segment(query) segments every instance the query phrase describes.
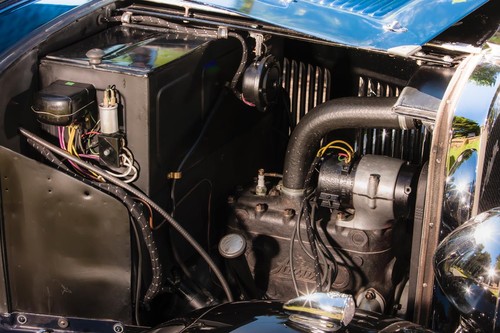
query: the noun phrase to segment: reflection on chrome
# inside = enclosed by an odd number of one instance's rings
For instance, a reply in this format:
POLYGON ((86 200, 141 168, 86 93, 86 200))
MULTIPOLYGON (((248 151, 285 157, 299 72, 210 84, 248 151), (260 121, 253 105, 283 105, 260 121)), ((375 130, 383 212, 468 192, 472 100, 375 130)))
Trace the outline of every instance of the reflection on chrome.
POLYGON ((475 326, 468 328, 474 330, 480 329, 488 332, 498 331, 500 327, 500 320, 497 320, 500 276, 500 208, 496 208, 479 215, 465 223, 442 241, 435 254, 435 268, 437 280, 446 296, 466 320, 462 322, 475 326))
POLYGON ((476 149, 466 149, 458 156, 451 167, 447 180, 445 190, 445 194, 443 207, 444 211, 443 218, 443 233, 447 234, 462 224, 470 218, 474 197, 476 181, 476 168, 478 159, 478 155, 476 149))
POLYGON ((312 331, 335 331, 349 324, 354 315, 355 309, 355 304, 351 295, 335 292, 321 293, 317 292, 295 298, 285 303, 283 307, 285 310, 291 313, 289 320, 293 323, 312 331))

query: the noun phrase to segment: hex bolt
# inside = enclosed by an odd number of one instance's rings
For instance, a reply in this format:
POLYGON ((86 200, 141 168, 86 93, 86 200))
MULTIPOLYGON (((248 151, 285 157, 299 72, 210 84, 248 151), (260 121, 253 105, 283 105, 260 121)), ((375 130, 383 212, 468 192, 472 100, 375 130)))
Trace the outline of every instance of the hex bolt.
POLYGON ((261 203, 257 204, 255 207, 255 210, 257 213, 261 213, 265 211, 266 209, 265 204, 259 204, 261 203))
POLYGON ((60 317, 62 318, 59 318, 57 323, 60 328, 64 329, 68 327, 69 326, 69 322, 66 318, 60 317))
POLYGON ((124 332, 124 328, 122 324, 118 323, 116 323, 113 327, 113 331, 116 333, 122 333, 124 332))
POLYGON ((295 215, 295 211, 292 209, 288 209, 290 208, 283 210, 283 216, 287 218, 291 218, 295 215))
POLYGON ((22 325, 26 324, 27 322, 28 321, 26 316, 21 314, 16 317, 18 318, 16 318, 18 323, 22 325))
POLYGON ((376 298, 376 296, 374 292, 370 290, 366 292, 365 297, 368 300, 372 300, 376 298))

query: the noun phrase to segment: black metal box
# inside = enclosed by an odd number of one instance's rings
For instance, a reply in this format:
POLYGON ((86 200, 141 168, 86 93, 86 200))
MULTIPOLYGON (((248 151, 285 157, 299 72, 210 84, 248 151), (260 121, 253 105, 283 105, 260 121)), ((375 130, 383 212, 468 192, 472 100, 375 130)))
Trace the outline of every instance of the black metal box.
POLYGON ((96 88, 98 100, 102 99, 103 91, 110 85, 115 85, 120 95, 121 128, 126 135, 127 143, 140 167, 140 178, 134 183, 147 194, 154 196, 166 183, 166 175, 177 167, 180 157, 192 143, 194 129, 202 122, 225 82, 230 80, 239 62, 240 52, 237 40, 216 40, 188 35, 144 30, 130 27, 119 26, 104 31, 92 37, 49 55, 41 61, 40 67, 41 89, 58 80, 74 81, 92 84, 96 88), (105 52, 101 64, 91 66, 85 55, 89 49, 100 48, 105 52))

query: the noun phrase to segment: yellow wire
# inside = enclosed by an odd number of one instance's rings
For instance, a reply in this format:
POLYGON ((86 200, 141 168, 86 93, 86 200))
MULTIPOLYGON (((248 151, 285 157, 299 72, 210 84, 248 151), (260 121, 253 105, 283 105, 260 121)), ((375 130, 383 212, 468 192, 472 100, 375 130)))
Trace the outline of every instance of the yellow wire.
POLYGON ((342 140, 334 140, 318 150, 317 156, 320 157, 329 149, 333 148, 334 149, 338 149, 346 153, 347 154, 346 163, 350 162, 354 153, 354 150, 350 144, 342 140), (346 145, 350 150, 350 151, 343 147, 335 145, 336 144, 340 144, 338 143, 346 145))
MULTIPOLYGON (((76 139, 77 125, 71 125, 67 128, 69 128, 67 151, 71 154, 76 156, 76 157, 80 158, 76 148, 76 144, 73 143, 76 139)), ((96 179, 102 182, 102 177, 101 177, 89 169, 88 172, 96 179)))
POLYGON ((70 154, 74 154, 72 152, 72 146, 74 138, 73 127, 70 125, 68 128, 68 139, 67 150, 70 154))
POLYGON ((319 155, 317 156, 321 157, 327 149, 338 149, 346 153, 347 157, 346 159, 346 163, 349 163, 351 161, 352 157, 351 152, 346 149, 346 148, 339 146, 329 146, 319 155))
POLYGON ((350 150, 352 154, 354 154, 354 150, 350 144, 345 141, 341 140, 335 140, 329 143, 321 149, 324 149, 324 151, 333 145, 336 144, 340 143, 346 145, 350 150))

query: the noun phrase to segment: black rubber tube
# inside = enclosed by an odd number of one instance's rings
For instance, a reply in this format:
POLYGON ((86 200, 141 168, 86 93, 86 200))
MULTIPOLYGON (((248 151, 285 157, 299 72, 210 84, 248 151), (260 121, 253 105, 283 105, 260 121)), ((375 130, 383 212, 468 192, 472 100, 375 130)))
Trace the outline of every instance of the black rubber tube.
POLYGON ((354 128, 393 128, 402 129, 415 127, 412 119, 394 113, 392 109, 397 99, 396 97, 378 98, 356 97, 349 97, 330 100, 316 107, 303 117, 291 134, 285 158, 283 177, 283 183, 285 190, 303 190, 307 171, 317 151, 320 140, 327 134, 335 129, 354 128))

